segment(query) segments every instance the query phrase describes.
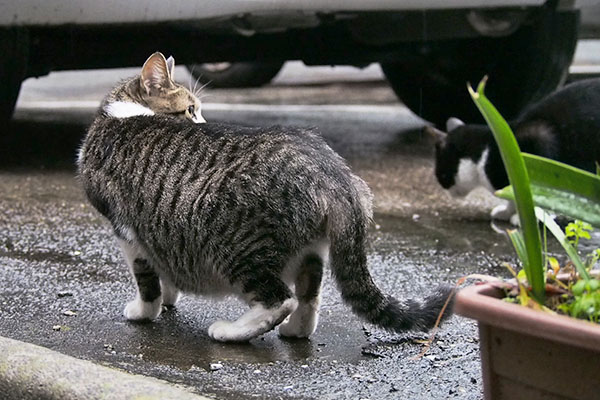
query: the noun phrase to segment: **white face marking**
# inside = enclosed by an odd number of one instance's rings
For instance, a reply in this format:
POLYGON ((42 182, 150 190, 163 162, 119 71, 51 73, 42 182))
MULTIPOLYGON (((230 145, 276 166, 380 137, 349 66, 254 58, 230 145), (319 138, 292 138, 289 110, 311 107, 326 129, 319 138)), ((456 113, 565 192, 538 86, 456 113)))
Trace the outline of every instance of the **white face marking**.
POLYGON ((489 152, 487 147, 483 152, 477 164, 469 158, 460 159, 459 163, 458 170, 455 176, 455 185, 448 189, 453 196, 460 197, 465 196, 477 187, 482 186, 491 191, 494 191, 485 173, 485 165, 486 165, 489 152))
POLYGON ((487 162, 489 154, 489 149, 490 148, 486 147, 482 154, 480 159, 477 164, 477 169, 479 177, 479 184, 491 192, 494 192, 495 190, 488 178, 485 169, 487 162))
POLYGON ((192 119, 194 123, 206 123, 206 121, 202 115, 200 110, 197 110, 194 114, 192 119))
POLYGON ((104 111, 110 116, 116 118, 126 118, 130 117, 143 115, 150 116, 155 114, 152 110, 146 107, 136 103, 128 102, 124 102, 119 101, 107 104, 104 108, 104 111))
POLYGON ((460 159, 458 169, 455 178, 455 184, 447 190, 451 193, 450 194, 456 197, 462 197, 467 195, 472 190, 478 186, 478 175, 477 166, 470 158, 463 158, 465 159, 460 159))

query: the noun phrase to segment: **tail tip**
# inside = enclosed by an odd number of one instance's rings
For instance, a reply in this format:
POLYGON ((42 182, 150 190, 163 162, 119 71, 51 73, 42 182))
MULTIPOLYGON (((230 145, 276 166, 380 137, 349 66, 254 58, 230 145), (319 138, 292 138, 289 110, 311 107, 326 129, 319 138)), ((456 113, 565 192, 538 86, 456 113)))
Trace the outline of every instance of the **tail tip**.
MULTIPOLYGON (((445 320, 453 314, 453 310, 455 298, 455 288, 453 285, 445 284, 436 288, 432 294, 428 296, 425 300, 425 308, 437 311, 438 315, 442 313, 440 320, 440 322, 445 320)), ((428 327, 430 328, 434 326, 428 327)))

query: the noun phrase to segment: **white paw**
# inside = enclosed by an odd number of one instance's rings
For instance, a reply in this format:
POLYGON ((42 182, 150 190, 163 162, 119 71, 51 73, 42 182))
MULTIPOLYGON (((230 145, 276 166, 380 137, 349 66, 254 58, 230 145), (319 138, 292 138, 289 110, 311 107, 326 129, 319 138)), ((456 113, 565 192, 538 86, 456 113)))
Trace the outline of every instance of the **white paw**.
POLYGON ((219 320, 210 325, 208 331, 208 335, 213 339, 217 341, 224 342, 238 342, 247 341, 254 337, 253 332, 248 329, 244 329, 244 327, 236 326, 236 323, 223 320, 219 320))
POLYGON ((158 298, 152 302, 146 302, 142 301, 138 296, 136 299, 128 303, 125 308, 123 313, 125 317, 129 320, 152 320, 156 318, 160 315, 161 309, 161 297, 158 298))
POLYGON ((312 308, 306 305, 300 305, 296 311, 291 315, 288 320, 279 325, 279 334, 284 337, 307 338, 315 332, 318 322, 318 313, 312 308))
POLYGON ((513 214, 510 218, 510 223, 515 226, 520 226, 520 222, 518 214, 513 214))
POLYGON ((514 211, 513 207, 512 207, 507 204, 502 204, 493 208, 491 212, 491 217, 494 219, 508 221, 513 216, 514 212, 514 211))

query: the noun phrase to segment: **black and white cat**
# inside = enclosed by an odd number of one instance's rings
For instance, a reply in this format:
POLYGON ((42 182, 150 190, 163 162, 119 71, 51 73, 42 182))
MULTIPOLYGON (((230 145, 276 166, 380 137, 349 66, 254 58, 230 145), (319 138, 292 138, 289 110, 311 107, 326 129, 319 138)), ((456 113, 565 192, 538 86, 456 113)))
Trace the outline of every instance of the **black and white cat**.
MULTIPOLYGON (((510 124, 522 151, 554 159, 592 172, 596 171, 596 163, 600 161, 600 79, 589 79, 570 84, 548 96, 525 110, 519 118, 510 124)), ((464 196, 477 187, 481 186, 493 192, 509 184, 500 154, 490 129, 485 125, 474 125, 466 124, 455 118, 450 118, 447 122, 447 134, 432 127, 425 127, 426 131, 436 137, 435 152, 435 174, 439 183, 452 194, 456 196, 464 196)), ((518 220, 513 202, 506 202, 492 209, 491 218, 507 220, 516 225, 518 220)))
POLYGON ((79 175, 91 204, 110 221, 136 283, 137 297, 124 308, 125 317, 130 320, 154 319, 161 313, 161 305, 174 305, 180 291, 203 295, 235 295, 247 303, 251 308, 236 321, 216 321, 209 328, 208 335, 218 341, 247 341, 278 326, 282 336, 308 337, 316 330, 323 268, 329 264, 344 299, 355 313, 371 323, 394 332, 429 329, 433 326, 451 292, 451 287, 442 286, 421 302, 395 299, 382 293, 373 281, 367 267, 366 249, 368 228, 372 216, 371 193, 368 187, 325 142, 315 130, 284 127, 254 128, 202 123, 198 98, 172 80, 173 60, 157 52, 146 61, 140 75, 121 83, 106 97, 82 144, 78 162, 79 175))

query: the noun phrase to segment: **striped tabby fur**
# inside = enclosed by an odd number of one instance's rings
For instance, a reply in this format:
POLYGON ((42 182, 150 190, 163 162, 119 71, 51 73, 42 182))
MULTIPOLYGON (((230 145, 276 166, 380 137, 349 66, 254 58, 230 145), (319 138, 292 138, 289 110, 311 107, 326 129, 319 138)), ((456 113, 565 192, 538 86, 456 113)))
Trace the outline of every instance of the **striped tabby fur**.
POLYGON ((369 322, 395 332, 432 327, 451 289, 444 286, 422 302, 396 300, 383 294, 374 283, 367 268, 366 245, 368 227, 372 213, 370 190, 314 130, 286 127, 252 128, 215 124, 197 124, 159 112, 118 118, 106 112, 107 101, 84 138, 79 160, 79 175, 90 201, 111 223, 137 283, 139 296, 124 309, 128 319, 151 319, 157 317, 163 304, 174 304, 179 291, 208 295, 237 295, 251 306, 237 321, 216 321, 208 330, 212 338, 223 341, 246 341, 280 325, 280 333, 285 336, 308 337, 316 329, 323 265, 330 264, 343 298, 357 314, 369 322))

